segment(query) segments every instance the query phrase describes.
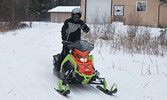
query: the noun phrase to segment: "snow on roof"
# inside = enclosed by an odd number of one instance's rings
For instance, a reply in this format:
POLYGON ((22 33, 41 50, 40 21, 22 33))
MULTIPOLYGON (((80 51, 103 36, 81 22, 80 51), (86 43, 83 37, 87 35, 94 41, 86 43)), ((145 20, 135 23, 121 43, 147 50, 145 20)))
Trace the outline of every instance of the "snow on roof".
POLYGON ((80 6, 58 6, 48 11, 49 12, 73 12, 71 11, 75 8, 80 8, 80 6))

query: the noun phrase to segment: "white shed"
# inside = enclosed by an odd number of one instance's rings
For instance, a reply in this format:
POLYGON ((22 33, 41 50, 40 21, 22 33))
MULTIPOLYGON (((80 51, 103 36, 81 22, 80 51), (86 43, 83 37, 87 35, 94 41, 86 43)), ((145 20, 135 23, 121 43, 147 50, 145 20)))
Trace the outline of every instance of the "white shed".
POLYGON ((51 23, 52 22, 59 23, 63 23, 66 19, 71 17, 71 13, 74 8, 80 8, 80 6, 58 6, 48 11, 50 14, 51 23))

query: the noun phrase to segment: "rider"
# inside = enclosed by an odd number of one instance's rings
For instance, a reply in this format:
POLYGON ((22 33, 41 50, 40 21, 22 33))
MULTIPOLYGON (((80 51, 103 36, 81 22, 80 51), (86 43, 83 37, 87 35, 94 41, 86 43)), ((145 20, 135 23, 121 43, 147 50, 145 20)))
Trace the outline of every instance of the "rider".
MULTIPOLYGON (((85 32, 85 33, 89 32, 89 27, 80 19, 82 15, 82 12, 80 8, 74 8, 72 11, 71 18, 65 20, 64 24, 61 31, 62 36, 62 40, 65 41, 76 42, 74 41, 81 40, 81 30, 85 32)), ((61 53, 58 59, 58 67, 57 69, 59 72, 61 64, 63 60, 69 52, 69 50, 66 45, 63 45, 63 48, 61 53)))

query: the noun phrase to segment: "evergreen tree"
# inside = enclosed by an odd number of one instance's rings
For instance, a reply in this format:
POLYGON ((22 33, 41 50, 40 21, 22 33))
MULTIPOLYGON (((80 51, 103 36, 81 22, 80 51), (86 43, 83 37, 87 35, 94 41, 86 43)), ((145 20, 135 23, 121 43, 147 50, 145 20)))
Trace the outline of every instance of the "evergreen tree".
POLYGON ((60 6, 80 6, 80 4, 81 0, 57 0, 57 5, 60 6))
POLYGON ((35 17, 36 20, 47 20, 49 17, 49 15, 47 11, 55 7, 56 6, 56 2, 53 0, 32 0, 30 4, 30 6, 29 10, 32 16, 35 17))

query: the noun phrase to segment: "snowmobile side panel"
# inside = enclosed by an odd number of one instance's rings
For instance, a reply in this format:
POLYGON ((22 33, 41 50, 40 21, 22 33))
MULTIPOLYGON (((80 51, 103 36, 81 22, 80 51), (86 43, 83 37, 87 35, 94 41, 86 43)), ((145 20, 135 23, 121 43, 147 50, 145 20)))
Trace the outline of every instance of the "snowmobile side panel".
POLYGON ((93 55, 89 55, 89 59, 91 60, 93 69, 95 70, 94 63, 94 59, 93 55))
POLYGON ((91 60, 93 65, 94 65, 94 62, 93 55, 89 55, 89 59, 91 60))
POLYGON ((76 61, 75 63, 74 57, 70 54, 68 54, 65 58, 61 64, 61 69, 65 63, 66 62, 69 60, 74 66, 77 66, 76 61))

